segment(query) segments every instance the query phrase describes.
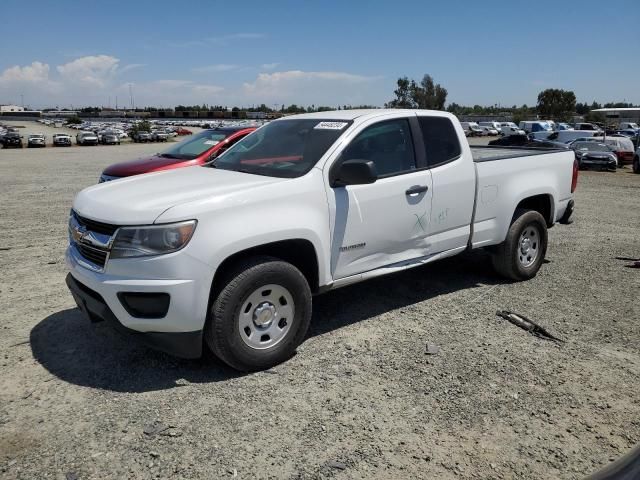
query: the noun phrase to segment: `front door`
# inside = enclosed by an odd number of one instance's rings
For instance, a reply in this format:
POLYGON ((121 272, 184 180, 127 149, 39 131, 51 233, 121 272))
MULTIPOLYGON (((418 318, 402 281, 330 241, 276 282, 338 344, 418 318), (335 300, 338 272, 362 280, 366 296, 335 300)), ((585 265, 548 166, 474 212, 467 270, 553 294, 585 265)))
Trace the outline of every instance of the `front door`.
POLYGON ((376 166, 379 178, 375 183, 332 188, 329 193, 334 196, 335 218, 332 240, 332 256, 331 263, 333 278, 338 279, 426 255, 428 251, 427 235, 431 213, 432 180, 430 170, 416 170, 416 155, 409 122, 405 117, 376 123, 367 127, 345 148, 337 162, 353 159, 372 160, 376 166))

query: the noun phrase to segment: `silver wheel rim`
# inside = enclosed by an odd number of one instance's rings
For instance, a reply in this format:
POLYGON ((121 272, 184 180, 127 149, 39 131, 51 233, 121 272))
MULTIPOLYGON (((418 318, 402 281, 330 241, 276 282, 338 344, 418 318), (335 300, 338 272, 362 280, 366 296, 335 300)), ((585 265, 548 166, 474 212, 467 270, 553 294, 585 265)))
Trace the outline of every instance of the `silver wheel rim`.
POLYGON ((253 291, 244 302, 238 314, 238 326, 240 336, 246 345, 253 349, 262 350, 274 347, 284 339, 289 331, 294 320, 295 306, 291 293, 281 285, 268 284, 253 291))
POLYGON ((541 241, 539 229, 533 225, 526 226, 519 239, 517 255, 520 263, 523 267, 530 267, 537 260, 541 246, 540 243, 541 241))

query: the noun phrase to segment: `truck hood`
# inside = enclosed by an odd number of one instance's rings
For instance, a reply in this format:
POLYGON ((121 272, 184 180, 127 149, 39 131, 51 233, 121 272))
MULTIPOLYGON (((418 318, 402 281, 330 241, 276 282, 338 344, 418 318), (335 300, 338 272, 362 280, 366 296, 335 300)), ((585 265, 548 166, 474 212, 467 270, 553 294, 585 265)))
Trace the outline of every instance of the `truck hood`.
POLYGON ((107 182, 86 188, 78 193, 73 203, 74 210, 81 216, 105 223, 120 225, 137 225, 152 224, 165 211, 172 207, 195 201, 214 198, 219 201, 224 201, 226 197, 243 190, 250 190, 286 180, 281 178, 262 176, 198 166, 164 171, 107 182))
POLYGON ((200 163, 198 159, 190 160, 162 157, 157 154, 148 157, 144 157, 129 161, 114 164, 106 168, 103 172, 104 175, 119 177, 125 177, 133 175, 137 175, 163 169, 178 164, 194 165, 200 163))

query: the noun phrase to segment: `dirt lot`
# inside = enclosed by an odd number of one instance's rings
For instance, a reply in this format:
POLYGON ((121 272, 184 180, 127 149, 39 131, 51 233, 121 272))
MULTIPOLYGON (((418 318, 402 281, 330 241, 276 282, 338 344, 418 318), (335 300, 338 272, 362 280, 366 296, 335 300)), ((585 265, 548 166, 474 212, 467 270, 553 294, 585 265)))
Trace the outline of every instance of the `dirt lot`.
POLYGON ((128 342, 103 324, 91 325, 78 313, 64 283, 67 214, 75 191, 96 182, 102 168, 109 163, 157 151, 158 145, 0 151, 0 350, 0 479, 240 478, 483 478, 578 479, 616 458, 640 441, 640 307, 638 301, 640 270, 625 267, 640 256, 640 177, 626 169, 615 173, 582 173, 578 193, 576 223, 551 229, 548 260, 537 277, 529 282, 508 284, 492 274, 484 254, 468 255, 329 293, 314 299, 314 321, 309 336, 293 359, 268 372, 240 376, 212 360, 181 361, 128 342), (511 309, 531 317, 567 342, 561 345, 535 338, 494 315, 497 309, 511 309), (441 347, 436 355, 425 355, 426 342, 441 347))

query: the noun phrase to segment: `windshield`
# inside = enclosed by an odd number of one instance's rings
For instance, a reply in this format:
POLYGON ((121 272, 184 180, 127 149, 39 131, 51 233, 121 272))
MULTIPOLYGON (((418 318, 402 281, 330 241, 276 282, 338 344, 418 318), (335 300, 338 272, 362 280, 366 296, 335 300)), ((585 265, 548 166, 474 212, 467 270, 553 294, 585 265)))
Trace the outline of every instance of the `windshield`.
MULTIPOLYGON (((231 134, 229 131, 204 130, 173 146, 160 154, 161 157, 170 158, 183 159, 188 160, 196 158, 219 143, 231 134)), ((166 132, 157 132, 161 134, 166 132)))
POLYGON ((611 151, 607 145, 597 143, 593 142, 578 142, 573 145, 575 150, 587 151, 604 152, 609 152, 611 151))
POLYGON ((298 177, 309 171, 348 127, 352 122, 344 121, 313 119, 293 119, 275 121, 264 126, 240 141, 215 161, 211 166, 217 168, 255 174, 286 178, 298 177))

